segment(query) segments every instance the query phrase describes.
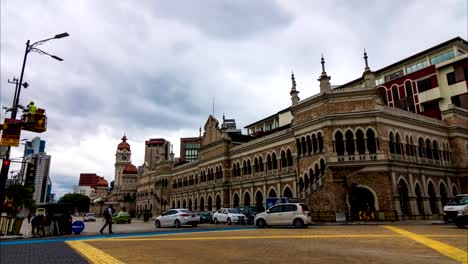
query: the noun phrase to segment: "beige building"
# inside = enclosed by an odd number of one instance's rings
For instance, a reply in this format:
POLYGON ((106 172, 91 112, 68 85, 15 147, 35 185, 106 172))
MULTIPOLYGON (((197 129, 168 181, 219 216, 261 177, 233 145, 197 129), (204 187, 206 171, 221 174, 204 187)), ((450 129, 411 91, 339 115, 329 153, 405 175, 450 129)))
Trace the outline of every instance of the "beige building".
POLYGON ((468 105, 466 105, 468 77, 467 41, 455 38, 376 71, 371 70, 365 52, 363 75, 357 79, 333 89, 322 57, 322 73, 319 77, 320 93, 301 100, 294 76, 289 91, 291 106, 257 122, 247 126, 248 135, 241 134, 232 119, 223 119, 222 125, 211 115, 205 123, 197 160, 176 166, 172 156, 149 163, 146 159, 138 177, 136 205, 137 214, 149 210, 155 215, 168 208, 184 207, 193 210, 214 210, 218 208, 251 205, 264 209, 267 197, 284 197, 297 198, 309 204, 314 220, 332 221, 344 219, 355 220, 435 219, 441 218, 443 205, 457 193, 468 193, 468 105))

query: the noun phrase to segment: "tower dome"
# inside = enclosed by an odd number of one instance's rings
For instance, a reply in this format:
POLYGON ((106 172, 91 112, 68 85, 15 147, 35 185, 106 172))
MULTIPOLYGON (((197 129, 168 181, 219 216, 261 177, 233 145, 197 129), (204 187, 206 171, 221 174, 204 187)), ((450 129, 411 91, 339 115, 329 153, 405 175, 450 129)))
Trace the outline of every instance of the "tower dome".
POLYGON ((128 163, 129 164, 126 164, 123 170, 123 174, 137 174, 138 172, 137 168, 132 164, 128 163))
POLYGON ((117 149, 120 150, 125 150, 130 151, 130 145, 126 142, 127 140, 126 135, 125 137, 125 133, 124 136, 122 138, 122 142, 118 144, 118 145, 117 149))
POLYGON ((102 178, 97 182, 96 187, 108 187, 108 182, 103 178, 102 178))

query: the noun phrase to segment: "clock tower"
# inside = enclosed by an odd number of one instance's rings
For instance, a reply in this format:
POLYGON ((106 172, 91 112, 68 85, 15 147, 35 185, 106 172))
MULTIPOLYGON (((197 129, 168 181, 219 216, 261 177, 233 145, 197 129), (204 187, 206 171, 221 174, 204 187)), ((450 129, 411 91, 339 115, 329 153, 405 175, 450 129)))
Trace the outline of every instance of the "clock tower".
POLYGON ((127 142, 126 143, 127 139, 125 135, 122 138, 122 142, 118 144, 115 156, 116 156, 115 165, 115 173, 114 184, 114 188, 118 189, 122 184, 122 175, 124 167, 128 164, 131 164, 131 153, 130 146, 127 142))

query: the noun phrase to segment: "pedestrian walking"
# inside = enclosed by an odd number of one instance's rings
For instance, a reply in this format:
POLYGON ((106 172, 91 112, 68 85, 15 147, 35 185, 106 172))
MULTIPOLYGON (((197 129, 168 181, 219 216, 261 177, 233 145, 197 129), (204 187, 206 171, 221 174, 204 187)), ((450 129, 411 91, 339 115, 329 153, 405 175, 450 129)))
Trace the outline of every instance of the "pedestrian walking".
POLYGON ((101 228, 100 233, 103 234, 103 232, 107 225, 108 227, 109 225, 109 234, 112 234, 112 216, 115 211, 112 206, 113 205, 110 205, 104 210, 103 215, 106 221, 103 227, 101 228))

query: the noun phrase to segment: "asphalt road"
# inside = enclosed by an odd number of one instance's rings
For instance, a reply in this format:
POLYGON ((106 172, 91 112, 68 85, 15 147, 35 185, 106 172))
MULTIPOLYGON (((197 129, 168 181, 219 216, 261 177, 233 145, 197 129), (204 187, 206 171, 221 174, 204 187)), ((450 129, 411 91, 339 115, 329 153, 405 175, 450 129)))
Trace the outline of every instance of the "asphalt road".
POLYGON ((2 263, 81 263, 85 260, 91 263, 185 263, 338 263, 468 263, 468 229, 459 229, 453 226, 437 225, 397 225, 393 226, 379 225, 352 225, 348 226, 314 226, 304 229, 282 228, 257 229, 252 227, 236 226, 226 228, 226 226, 173 229, 164 229, 135 235, 129 234, 121 234, 110 236, 96 236, 64 238, 59 241, 46 240, 35 244, 29 244, 27 239, 22 244, 13 245, 0 242, 0 255, 2 263), (30 262, 31 255, 50 254, 65 262, 30 262))

